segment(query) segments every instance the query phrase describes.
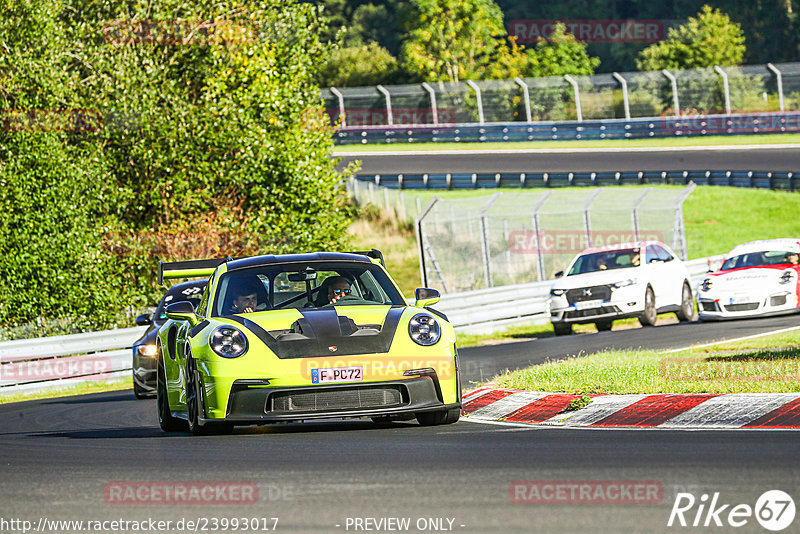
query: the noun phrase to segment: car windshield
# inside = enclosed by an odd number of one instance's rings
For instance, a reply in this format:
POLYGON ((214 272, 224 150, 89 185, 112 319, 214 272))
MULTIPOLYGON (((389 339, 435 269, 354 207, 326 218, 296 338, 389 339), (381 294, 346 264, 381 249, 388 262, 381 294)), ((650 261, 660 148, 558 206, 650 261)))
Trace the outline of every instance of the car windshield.
POLYGON ((569 271, 567 276, 602 271, 635 267, 639 266, 640 262, 640 248, 626 249, 593 253, 581 255, 575 262, 569 271))
POLYGON ((217 316, 277 309, 302 309, 359 305, 406 305, 405 300, 384 271, 378 266, 370 263, 348 262, 303 262, 305 263, 273 264, 228 272, 220 278, 214 304, 213 315, 217 316))
POLYGON ((790 251, 759 251, 739 255, 728 258, 722 265, 721 270, 727 270, 739 268, 767 266, 785 264, 798 264, 798 253, 790 251))
POLYGON ((155 316, 155 320, 159 322, 167 321, 165 307, 176 302, 189 301, 196 309, 200 301, 206 282, 202 282, 194 285, 188 286, 173 287, 167 291, 158 306, 155 316))

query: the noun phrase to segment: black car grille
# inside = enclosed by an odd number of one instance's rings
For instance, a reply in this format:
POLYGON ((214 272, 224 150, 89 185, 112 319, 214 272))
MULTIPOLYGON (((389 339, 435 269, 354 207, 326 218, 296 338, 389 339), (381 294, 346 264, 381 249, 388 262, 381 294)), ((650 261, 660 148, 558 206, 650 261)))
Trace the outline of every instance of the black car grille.
POLYGON ((573 319, 591 317, 599 316, 609 314, 620 314, 621 310, 616 306, 604 306, 604 307, 573 311, 571 310, 564 312, 564 319, 573 319))
POLYGON ((571 289, 566 292, 566 297, 569 304, 572 305, 576 302, 595 300, 599 299, 605 301, 610 300, 611 291, 610 287, 606 285, 602 286, 595 286, 584 288, 571 289))
POLYGON ((716 303, 712 301, 700 301, 700 305, 702 306, 703 311, 709 312, 713 312, 718 311, 718 307, 716 303))
POLYGON ((750 311, 755 310, 759 307, 759 303, 745 303, 741 304, 735 304, 725 305, 725 310, 731 312, 746 311, 750 311))
POLYGON ((370 408, 385 408, 399 406, 407 404, 400 386, 368 386, 366 387, 356 387, 277 392, 270 396, 265 407, 267 412, 306 412, 348 410, 370 408))
POLYGON ((786 300, 786 295, 782 295, 778 296, 772 296, 770 299, 770 305, 773 306, 781 306, 786 304, 787 298, 786 300))

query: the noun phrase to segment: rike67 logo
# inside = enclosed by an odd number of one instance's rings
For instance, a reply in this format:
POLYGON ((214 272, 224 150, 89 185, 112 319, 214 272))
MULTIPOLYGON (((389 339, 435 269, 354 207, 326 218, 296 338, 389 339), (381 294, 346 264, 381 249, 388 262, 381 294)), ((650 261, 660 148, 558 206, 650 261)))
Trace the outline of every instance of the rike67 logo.
POLYGON ((772 531, 781 531, 791 525, 794 520, 796 511, 794 502, 791 496, 780 490, 770 490, 762 494, 757 500, 754 507, 745 503, 735 505, 723 502, 720 497, 720 493, 716 492, 711 496, 703 493, 698 500, 692 493, 678 493, 672 508, 667 525, 669 527, 677 526, 682 527, 727 527, 738 528, 749 524, 753 518, 765 529, 772 531))

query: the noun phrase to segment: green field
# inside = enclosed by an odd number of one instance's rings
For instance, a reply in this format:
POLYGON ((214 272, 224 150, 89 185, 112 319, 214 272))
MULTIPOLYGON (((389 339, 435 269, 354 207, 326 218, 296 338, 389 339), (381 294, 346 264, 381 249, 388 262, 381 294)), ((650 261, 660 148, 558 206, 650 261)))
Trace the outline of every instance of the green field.
POLYGON ((800 143, 800 134, 768 134, 762 135, 687 137, 677 137, 652 139, 588 140, 509 142, 466 143, 450 142, 422 143, 361 144, 355 145, 337 145, 334 153, 343 155, 349 152, 416 151, 457 150, 490 150, 507 149, 511 150, 530 149, 562 149, 639 147, 646 148, 672 147, 713 146, 742 145, 795 144, 800 143))
POLYGON ((793 332, 665 354, 652 351, 608 351, 570 359, 551 362, 504 374, 492 380, 499 387, 536 391, 561 392, 580 394, 725 393, 776 393, 800 391, 800 332, 793 332))

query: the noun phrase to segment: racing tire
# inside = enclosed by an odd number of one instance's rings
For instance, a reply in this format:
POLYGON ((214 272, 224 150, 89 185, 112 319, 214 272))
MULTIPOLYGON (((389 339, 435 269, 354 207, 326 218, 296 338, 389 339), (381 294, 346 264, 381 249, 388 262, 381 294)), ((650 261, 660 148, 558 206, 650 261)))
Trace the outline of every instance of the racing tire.
POLYGON ((688 283, 684 282, 682 289, 681 309, 676 314, 679 321, 682 322, 692 321, 695 317, 694 302, 693 302, 691 289, 688 283))
POLYGON ((654 326, 657 320, 657 311, 655 305, 655 296, 652 288, 648 285, 645 295, 645 308, 638 318, 642 326, 654 326))
POLYGON ((186 421, 172 416, 168 401, 166 385, 166 376, 162 357, 159 349, 159 357, 157 369, 157 395, 156 393, 157 402, 159 425, 164 432, 178 432, 187 430, 186 421))
POLYGON ((451 408, 451 409, 432 412, 422 412, 414 414, 420 426, 433 426, 447 424, 452 424, 459 421, 461 409, 459 408, 451 408))
POLYGON ((233 425, 229 423, 206 423, 202 425, 199 424, 199 416, 201 405, 199 398, 198 386, 195 382, 195 373, 194 366, 189 364, 187 374, 187 386, 186 403, 187 409, 188 429, 190 433, 196 436, 224 434, 230 434, 233 429, 233 425))
POLYGON ((611 330, 613 325, 613 321, 609 320, 605 320, 603 321, 598 321, 594 323, 596 328, 599 332, 605 331, 609 331, 611 330))
POLYGON ((572 324, 568 323, 560 322, 552 322, 554 333, 556 336, 571 335, 573 332, 572 328, 572 324))

